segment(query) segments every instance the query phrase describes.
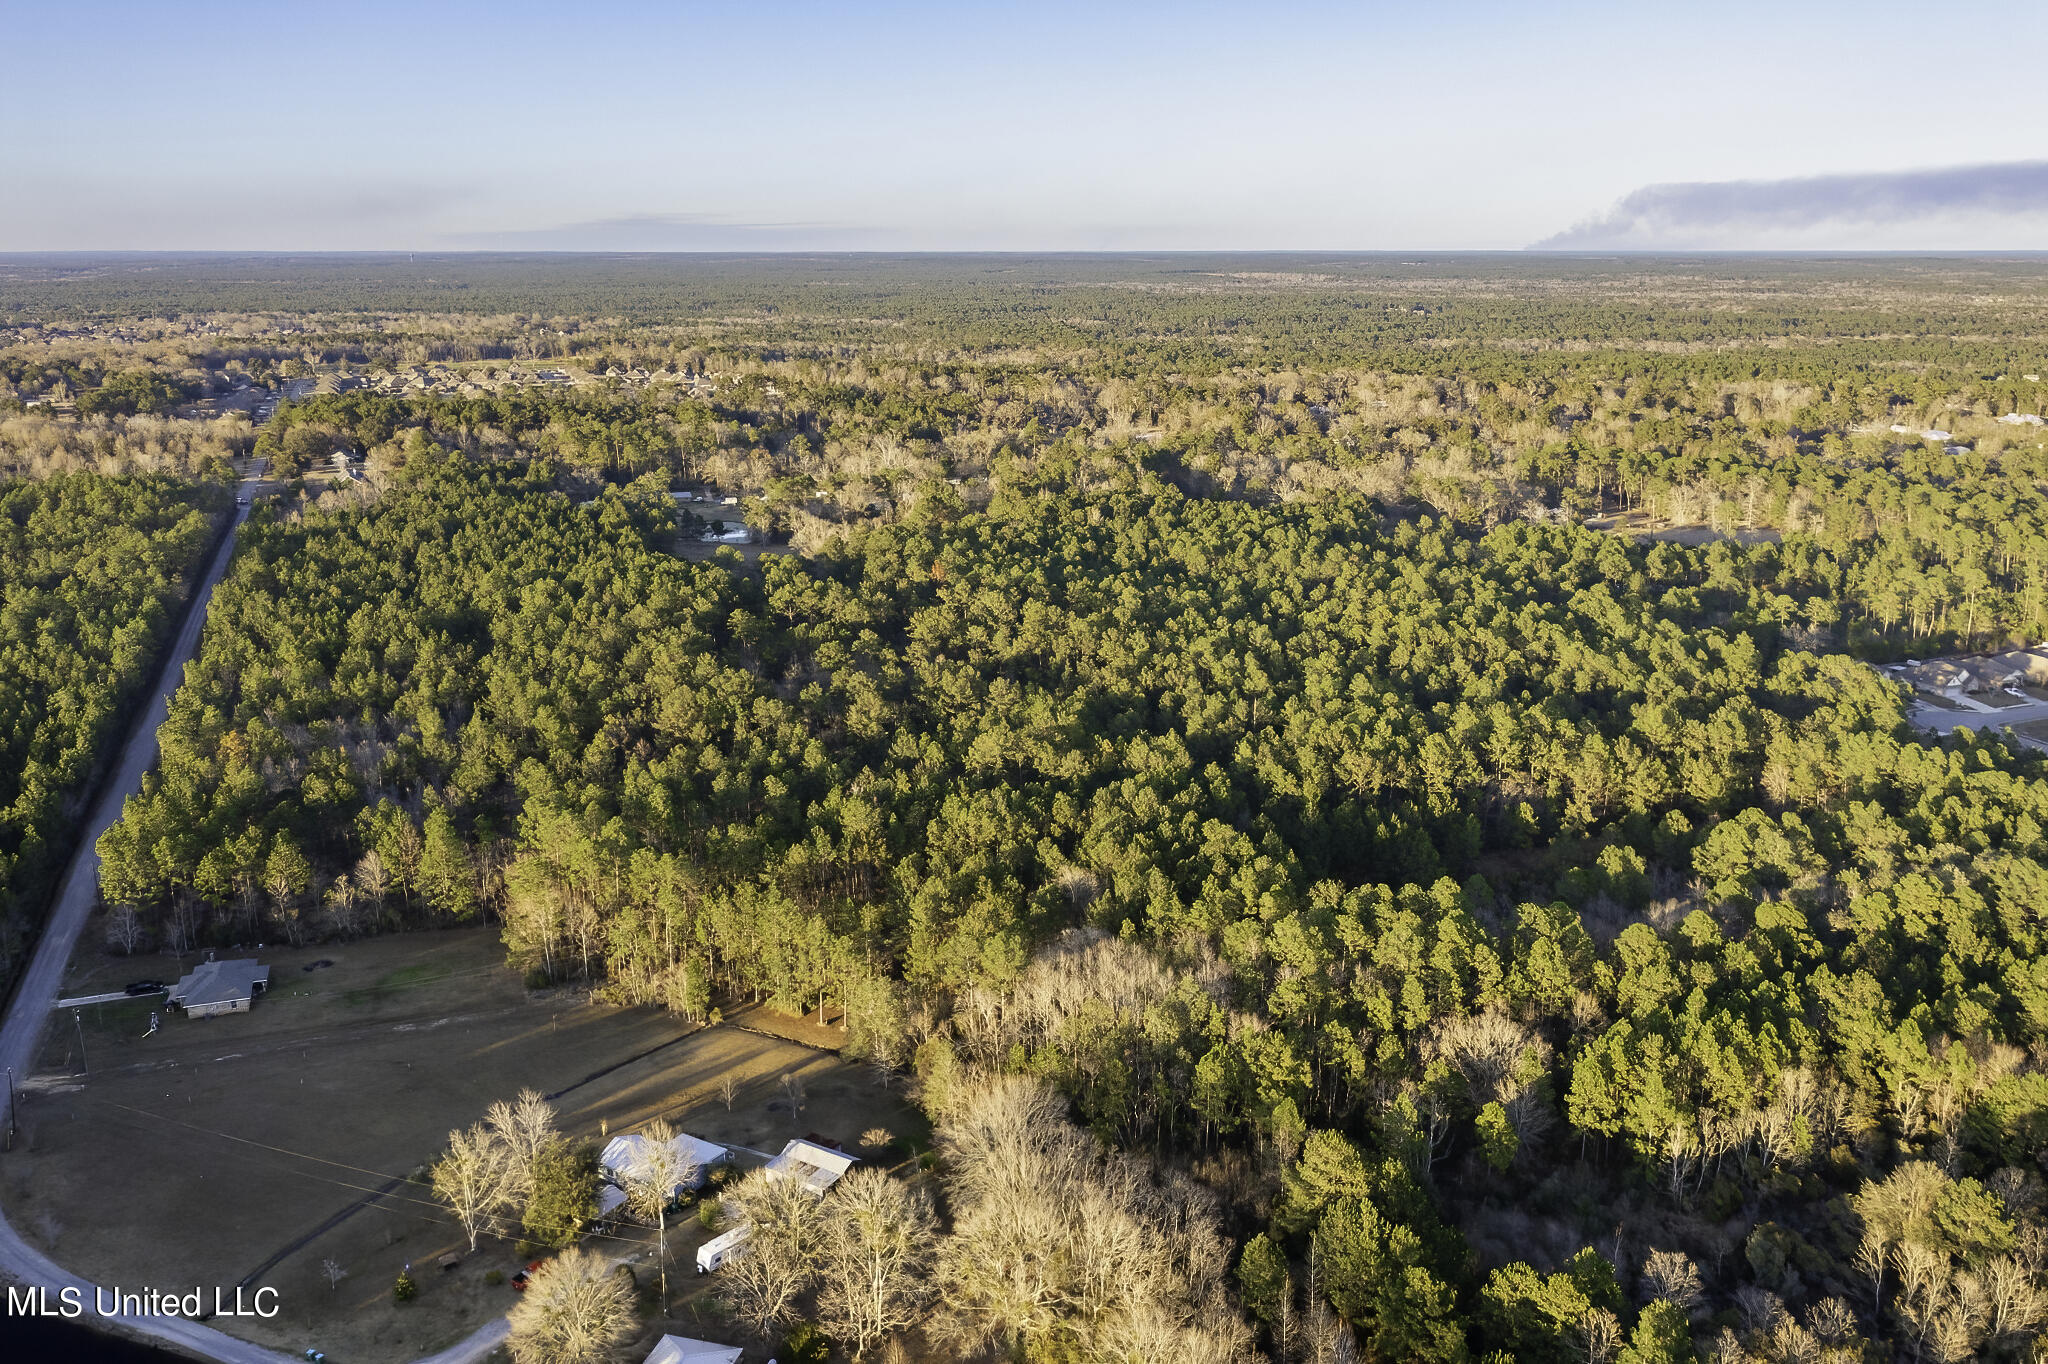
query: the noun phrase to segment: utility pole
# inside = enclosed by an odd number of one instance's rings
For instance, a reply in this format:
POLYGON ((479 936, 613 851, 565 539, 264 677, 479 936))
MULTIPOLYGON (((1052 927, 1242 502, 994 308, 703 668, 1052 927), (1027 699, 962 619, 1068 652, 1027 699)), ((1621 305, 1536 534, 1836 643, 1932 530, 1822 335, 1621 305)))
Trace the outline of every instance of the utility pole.
POLYGON ((6 1144, 6 1149, 11 1150, 14 1143, 16 1130, 16 1104, 13 1067, 8 1067, 6 1071, 8 1092, 8 1126, 6 1144))
POLYGON ((82 1029, 82 1010, 74 1008, 74 1021, 77 1029, 80 1051, 81 1071, 89 1076, 89 1065, 86 1058, 85 1042, 82 1029))

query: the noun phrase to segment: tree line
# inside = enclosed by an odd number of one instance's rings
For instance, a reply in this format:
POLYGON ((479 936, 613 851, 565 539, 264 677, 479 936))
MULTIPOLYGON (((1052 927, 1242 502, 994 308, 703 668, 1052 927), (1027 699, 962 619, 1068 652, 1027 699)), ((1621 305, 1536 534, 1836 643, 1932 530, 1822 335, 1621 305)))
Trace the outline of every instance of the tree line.
POLYGON ((191 587, 202 573, 231 500, 225 485, 155 476, 116 478, 81 475, 41 481, 0 482, 0 990, 4 990, 34 939, 58 873, 75 844, 94 782, 154 675, 191 587))

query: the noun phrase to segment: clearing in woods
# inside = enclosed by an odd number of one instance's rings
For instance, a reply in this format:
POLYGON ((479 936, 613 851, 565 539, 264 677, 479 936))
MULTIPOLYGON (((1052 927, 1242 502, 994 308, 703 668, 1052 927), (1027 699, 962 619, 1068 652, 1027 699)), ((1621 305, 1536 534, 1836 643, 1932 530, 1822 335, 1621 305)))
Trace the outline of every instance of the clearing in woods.
MULTIPOLYGON (((488 1104, 530 1086, 553 1095, 564 1133, 583 1139, 630 1130, 660 1113, 702 1137, 771 1153, 790 1137, 819 1132, 866 1158, 896 1162, 928 1138, 921 1116, 866 1069, 817 1048, 837 1041, 838 1029, 749 1009, 721 1028, 695 1029, 654 1009, 593 1006, 567 990, 529 993, 503 960, 494 931, 475 928, 252 953, 271 965, 271 988, 249 1014, 194 1021, 166 1011, 156 1036, 144 1037, 156 999, 126 1000, 53 1015, 36 1076, 23 1088, 21 1142, 0 1168, 0 1197, 21 1233, 69 1269, 104 1285, 273 1286, 282 1310, 276 1319, 216 1319, 217 1327, 296 1354, 312 1344, 339 1358, 405 1359, 447 1346, 511 1307, 514 1291, 483 1278, 520 1267, 511 1242, 490 1237, 453 1272, 434 1268, 437 1257, 468 1243, 421 1185, 398 1183, 436 1155, 450 1129, 477 1121, 488 1104), (390 1286, 408 1262, 421 1289, 413 1304, 395 1306, 390 1286), (860 1136, 879 1127, 895 1136, 893 1147, 863 1150, 860 1136), (803 1110, 793 1112, 783 1075, 802 1077, 803 1110), (729 1111, 719 1089, 727 1074, 740 1082, 729 1111), (347 1273, 332 1286, 322 1266, 331 1259, 347 1273)), ((176 978, 170 957, 112 958, 82 947, 64 986, 67 996, 115 989, 137 977, 176 978)), ((684 1287, 701 1228, 692 1217, 670 1228, 671 1284, 684 1287)), ((601 1247, 621 1253, 642 1249, 631 1234, 601 1247)))

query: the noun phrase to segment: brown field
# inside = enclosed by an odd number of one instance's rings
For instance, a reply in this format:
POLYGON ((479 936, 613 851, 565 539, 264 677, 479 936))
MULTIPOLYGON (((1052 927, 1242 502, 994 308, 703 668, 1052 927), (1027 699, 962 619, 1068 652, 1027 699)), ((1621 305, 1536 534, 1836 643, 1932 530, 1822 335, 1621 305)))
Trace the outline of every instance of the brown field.
MULTIPOLYGON (((693 1029, 656 1010, 594 1006, 567 989, 530 994, 502 963, 494 932, 478 928, 255 953, 272 966, 271 989, 250 1014, 195 1021, 168 1012, 156 1037, 143 1038, 153 1000, 97 1005, 53 1018, 38 1075, 25 1087, 20 1144, 0 1165, 0 1198, 20 1231, 67 1267, 105 1285, 268 1285, 278 1290, 280 1316, 215 1324, 293 1353, 317 1345, 341 1364, 408 1359, 450 1345, 511 1306, 513 1290, 483 1282, 493 1268, 509 1275, 520 1263, 511 1242, 489 1238, 453 1272, 433 1263, 467 1241, 418 1184, 379 1192, 433 1158, 451 1128, 476 1121, 489 1103, 531 1086, 553 1096, 566 1133, 595 1140, 665 1114, 696 1135, 770 1154, 790 1137, 819 1132, 866 1156, 895 1162, 928 1137, 917 1111, 862 1069, 824 1050, 839 1030, 749 1009, 719 1028, 693 1029), (390 1285, 408 1262, 421 1289, 413 1304, 395 1305, 390 1285), (802 1113, 792 1113, 778 1080, 798 1073, 809 1093, 802 1113), (899 1139, 889 1151, 859 1151, 860 1134, 881 1126, 899 1139), (718 1091, 728 1073, 741 1082, 729 1112, 718 1091), (331 1258, 348 1274, 331 1288, 321 1266, 331 1258), (78 1074, 81 1030, 88 1073, 78 1074)), ((178 975, 170 958, 111 959, 85 948, 65 985, 70 996, 116 989, 130 979, 178 975)), ((716 1332, 689 1265, 704 1232, 689 1218, 669 1235, 677 1325, 716 1332)), ((640 1280, 653 1284, 652 1234, 629 1233, 598 1246, 643 1259, 640 1280)))

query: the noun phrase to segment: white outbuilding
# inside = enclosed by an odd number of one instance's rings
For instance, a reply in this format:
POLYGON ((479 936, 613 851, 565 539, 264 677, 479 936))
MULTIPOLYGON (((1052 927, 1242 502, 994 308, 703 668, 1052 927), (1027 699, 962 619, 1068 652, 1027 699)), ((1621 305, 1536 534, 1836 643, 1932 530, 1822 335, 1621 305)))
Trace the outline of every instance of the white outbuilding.
POLYGON ((665 1334, 646 1358, 644 1364, 739 1364, 743 1351, 739 1348, 665 1334))
POLYGON ((845 1175, 858 1159, 810 1140, 799 1139, 788 1142, 781 1153, 765 1168, 770 1179, 797 1179, 814 1195, 821 1196, 845 1175))
MULTIPOLYGON (((650 1166, 654 1142, 642 1133, 613 1137, 600 1155, 601 1172, 607 1183, 624 1188, 650 1166)), ((679 1197, 683 1191, 703 1188, 713 1166, 728 1162, 731 1154, 724 1146, 685 1134, 678 1134, 671 1145, 679 1165, 689 1173, 675 1188, 674 1195, 679 1197)))

